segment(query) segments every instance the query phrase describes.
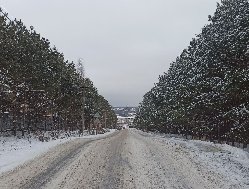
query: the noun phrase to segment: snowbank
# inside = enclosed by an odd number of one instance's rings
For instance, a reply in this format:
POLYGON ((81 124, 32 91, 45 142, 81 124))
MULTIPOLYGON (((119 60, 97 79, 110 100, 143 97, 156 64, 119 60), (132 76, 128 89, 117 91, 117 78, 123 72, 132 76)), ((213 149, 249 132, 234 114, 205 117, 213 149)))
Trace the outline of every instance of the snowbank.
POLYGON ((94 135, 90 135, 78 137, 77 135, 71 136, 70 136, 66 133, 62 134, 60 138, 56 140, 50 140, 47 142, 42 142, 38 140, 38 139, 34 137, 29 138, 23 138, 19 139, 16 137, 0 137, 0 174, 6 171, 8 171, 26 162, 27 161, 32 159, 46 152, 51 148, 55 146, 66 142, 78 138, 90 139, 103 137, 108 135, 114 132, 116 130, 109 130, 111 131, 104 134, 94 135))
POLYGON ((148 135, 152 137, 156 140, 172 145, 177 146, 177 149, 182 151, 184 153, 188 154, 192 161, 199 165, 200 169, 206 169, 206 171, 210 171, 220 174, 225 181, 224 184, 224 188, 232 189, 233 188, 249 188, 249 153, 239 148, 233 147, 226 144, 215 144, 211 142, 202 141, 198 140, 188 140, 181 138, 174 137, 170 137, 167 135, 161 134, 157 134, 149 133, 148 135))

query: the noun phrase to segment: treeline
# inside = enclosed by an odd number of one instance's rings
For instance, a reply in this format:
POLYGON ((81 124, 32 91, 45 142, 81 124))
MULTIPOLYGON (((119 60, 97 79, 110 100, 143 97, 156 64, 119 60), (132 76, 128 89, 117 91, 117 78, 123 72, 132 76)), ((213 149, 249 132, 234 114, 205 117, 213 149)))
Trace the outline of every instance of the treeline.
POLYGON ((82 62, 79 61, 77 69, 74 63, 65 60, 63 54, 59 52, 55 47, 51 47, 50 42, 35 31, 33 27, 27 28, 21 20, 9 20, 7 14, 0 14, 0 131, 12 130, 15 135, 17 130, 25 131, 40 130, 58 130, 65 129, 76 130, 89 129, 93 124, 95 113, 99 114, 98 119, 109 128, 116 125, 117 118, 110 105, 104 97, 100 95, 90 79, 84 77, 82 62), (85 128, 82 127, 84 121, 85 128))
POLYGON ((155 130, 167 133, 180 134, 197 138, 205 138, 212 141, 215 140, 222 141, 237 142, 249 144, 249 4, 248 0, 222 0, 213 16, 209 16, 209 23, 202 30, 202 32, 193 39, 187 49, 184 49, 180 56, 171 65, 168 71, 159 77, 159 80, 151 90, 145 94, 143 100, 140 104, 135 123, 138 128, 149 130, 155 130))

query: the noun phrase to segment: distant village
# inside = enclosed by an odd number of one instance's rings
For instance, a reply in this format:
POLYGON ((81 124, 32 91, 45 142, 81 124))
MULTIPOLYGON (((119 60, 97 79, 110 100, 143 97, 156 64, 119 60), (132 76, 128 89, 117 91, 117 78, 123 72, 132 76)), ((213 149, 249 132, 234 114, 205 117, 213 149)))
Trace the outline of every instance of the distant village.
POLYGON ((117 127, 118 129, 131 128, 133 127, 133 122, 135 118, 137 109, 137 107, 114 107, 113 109, 116 114, 118 119, 117 123, 117 127))

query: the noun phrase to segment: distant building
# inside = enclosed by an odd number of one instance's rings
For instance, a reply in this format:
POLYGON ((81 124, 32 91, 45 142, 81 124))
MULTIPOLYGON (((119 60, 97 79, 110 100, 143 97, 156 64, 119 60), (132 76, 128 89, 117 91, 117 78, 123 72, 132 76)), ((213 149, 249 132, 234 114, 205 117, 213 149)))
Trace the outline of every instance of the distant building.
POLYGON ((135 116, 124 117, 122 116, 117 116, 118 120, 117 122, 119 126, 128 125, 128 126, 132 125, 135 118, 135 116))
POLYGON ((114 110, 116 114, 118 119, 117 123, 119 128, 128 128, 132 126, 133 124, 134 118, 135 120, 136 112, 137 108, 135 107, 114 107, 113 110, 114 110))

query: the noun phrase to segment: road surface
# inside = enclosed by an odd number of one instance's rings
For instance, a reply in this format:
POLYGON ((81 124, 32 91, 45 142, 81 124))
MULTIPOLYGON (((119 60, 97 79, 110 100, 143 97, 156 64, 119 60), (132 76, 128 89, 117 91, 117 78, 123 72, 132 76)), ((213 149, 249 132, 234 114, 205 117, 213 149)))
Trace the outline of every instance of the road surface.
POLYGON ((221 188, 221 182, 219 176, 211 172, 207 172, 204 168, 202 169, 188 157, 188 154, 180 150, 176 146, 155 140, 142 131, 124 129, 101 139, 94 140, 84 139, 77 139, 55 147, 45 154, 25 164, 10 172, 0 175, 0 189, 38 189, 42 188, 51 189, 86 189, 90 188, 109 189, 132 189, 136 188, 141 189, 154 188, 177 189, 208 189, 221 188))

